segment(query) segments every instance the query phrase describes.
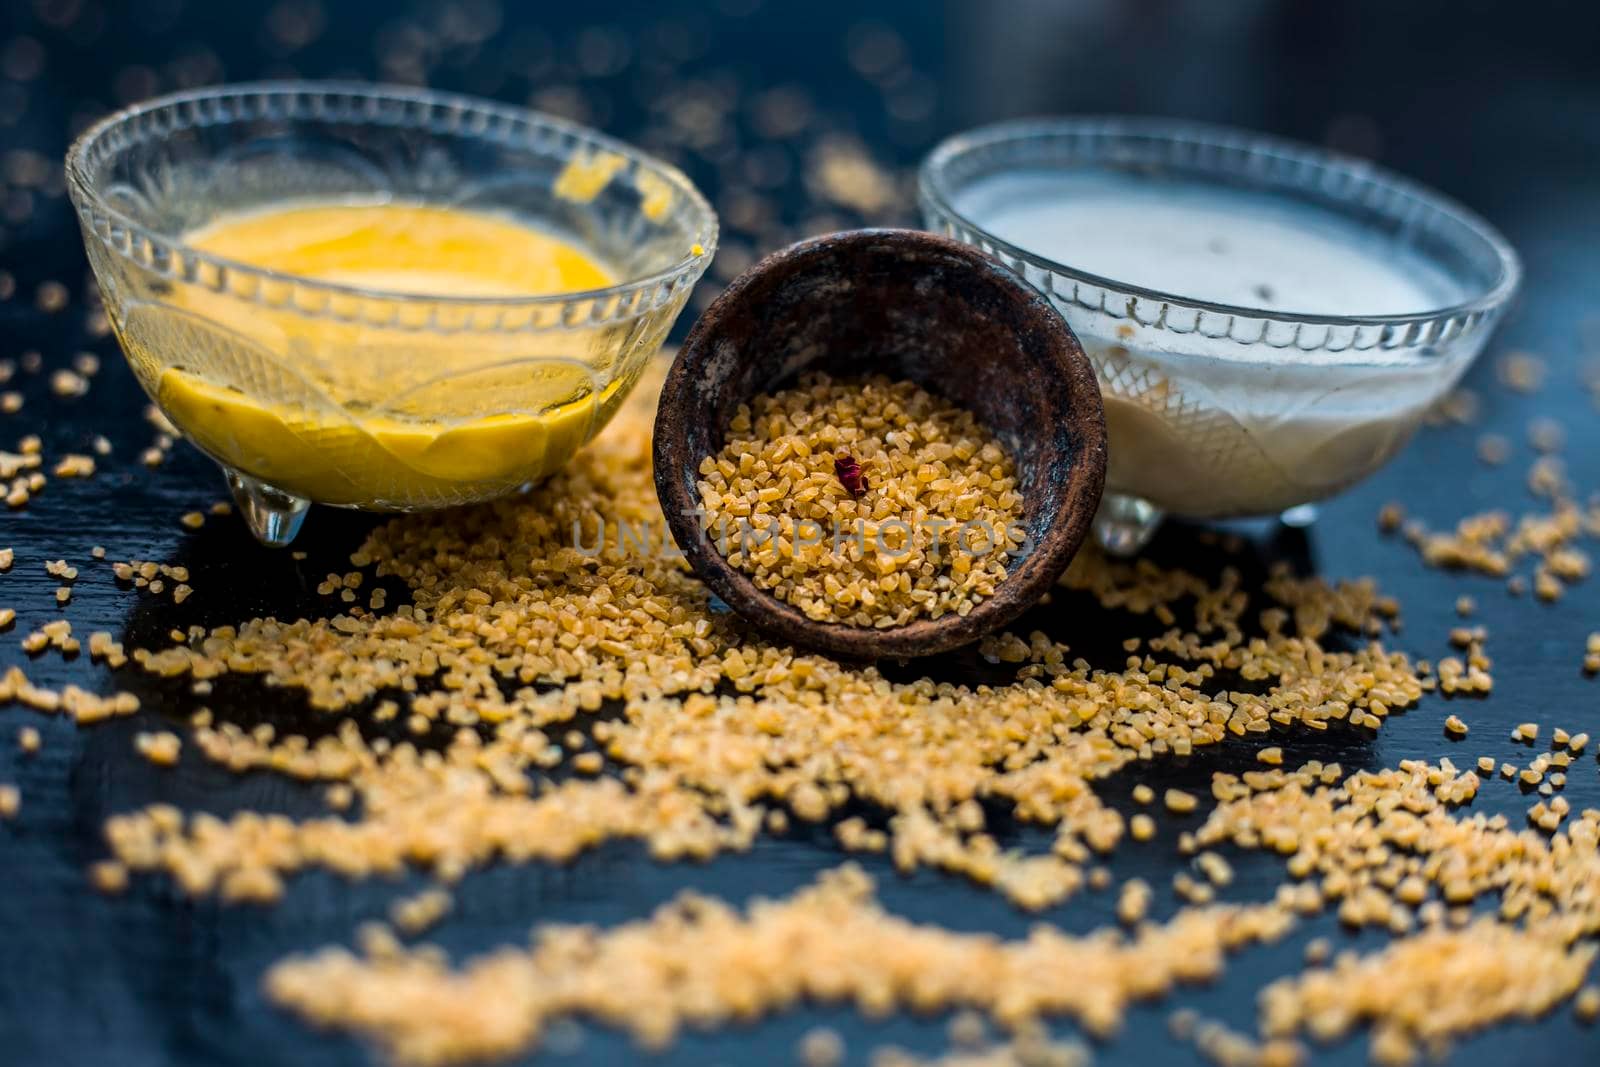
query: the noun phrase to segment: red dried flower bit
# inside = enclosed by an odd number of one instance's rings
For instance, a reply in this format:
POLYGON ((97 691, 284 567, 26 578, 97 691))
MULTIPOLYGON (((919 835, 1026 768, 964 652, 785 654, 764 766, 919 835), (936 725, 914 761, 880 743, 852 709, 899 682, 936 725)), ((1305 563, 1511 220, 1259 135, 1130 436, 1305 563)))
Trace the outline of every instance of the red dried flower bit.
POLYGON ((835 472, 844 488, 854 497, 858 498, 868 491, 869 484, 858 462, 848 453, 842 453, 834 459, 835 472))

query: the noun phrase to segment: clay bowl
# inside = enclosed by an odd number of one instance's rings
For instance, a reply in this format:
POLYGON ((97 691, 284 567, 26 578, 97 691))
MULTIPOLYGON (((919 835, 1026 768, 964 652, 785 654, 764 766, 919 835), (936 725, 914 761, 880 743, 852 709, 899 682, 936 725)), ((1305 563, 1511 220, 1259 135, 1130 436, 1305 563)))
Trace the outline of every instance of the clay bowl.
POLYGON ((690 565, 708 588, 748 622, 777 640, 850 658, 918 657, 964 645, 1016 618, 1052 587, 1087 535, 1101 496, 1107 458, 1101 394, 1092 368, 1075 336, 1045 298, 1011 271, 972 247, 916 230, 859 230, 811 238, 768 256, 736 279, 700 317, 679 352, 664 384, 655 427, 653 472, 669 529, 690 565), (1013 561, 994 595, 963 616, 952 614, 884 630, 817 621, 769 594, 724 559, 696 516, 698 465, 723 446, 725 429, 741 403, 785 385, 809 369, 846 377, 878 373, 908 379, 971 410, 1007 446, 1018 465, 1031 551, 1013 561))

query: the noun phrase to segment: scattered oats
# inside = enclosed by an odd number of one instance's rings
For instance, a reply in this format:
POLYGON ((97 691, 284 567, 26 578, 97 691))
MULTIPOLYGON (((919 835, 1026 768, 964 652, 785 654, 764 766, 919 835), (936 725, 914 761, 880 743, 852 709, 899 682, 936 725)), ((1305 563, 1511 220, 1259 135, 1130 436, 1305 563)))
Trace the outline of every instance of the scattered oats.
POLYGON ((1565 429, 1559 422, 1547 416, 1542 416, 1530 421, 1528 428, 1529 439, 1534 449, 1542 453, 1553 453, 1561 451, 1565 442, 1565 429))
POLYGON ((19 749, 26 754, 34 754, 40 750, 42 742, 40 733, 35 727, 27 726, 19 729, 17 739, 19 749))
POLYGON ((1215 899, 1215 890, 1211 885, 1198 881, 1187 874, 1181 872, 1174 875, 1172 881, 1174 892, 1188 904, 1199 906, 1208 905, 1215 899))
POLYGON ((0 413, 7 414, 14 414, 20 411, 25 403, 22 393, 14 391, 0 392, 0 413))
POLYGON ((90 384, 88 379, 75 371, 62 368, 55 371, 51 376, 50 387, 53 393, 59 397, 75 397, 84 395, 88 392, 90 384))
POLYGON ((1287 1039, 1278 1039, 1261 1042, 1251 1036, 1237 1032, 1220 1023, 1196 1017, 1184 1024, 1199 1053, 1218 1067, 1300 1067, 1305 1058, 1305 1049, 1297 1042, 1287 1039))
POLYGON ((181 749, 181 742, 176 734, 164 731, 155 733, 142 732, 136 735, 135 742, 136 751, 154 764, 165 766, 175 765, 178 761, 181 749))
POLYGON ((819 1004, 849 1003, 873 1015, 904 1007, 984 1010, 1020 1030, 1049 1015, 1076 1019, 1090 1034, 1109 1035, 1133 1002, 1159 998, 1179 983, 1203 983, 1220 972, 1226 952, 1284 936, 1293 919, 1272 906, 1213 906, 1189 911, 1124 937, 1074 936, 1043 928, 1025 940, 1007 941, 912 923, 881 908, 865 873, 846 865, 786 899, 757 902, 744 912, 712 898, 686 894, 648 917, 604 929, 547 927, 529 949, 504 948, 453 970, 434 950, 370 943, 361 957, 339 947, 279 962, 265 976, 268 999, 311 1022, 364 1035, 398 1062, 443 1065, 514 1054, 534 1045, 545 1028, 562 1018, 589 1016, 610 1020, 647 1048, 664 1048, 686 1027, 702 1028, 730 1018, 753 1020, 792 1005, 798 991, 819 1004), (760 981, 729 981, 758 967, 760 981))
POLYGON ((880 214, 894 202, 898 193, 892 175, 872 159, 864 145, 854 138, 838 135, 829 135, 819 142, 811 153, 806 170, 806 179, 811 192, 819 198, 854 210, 868 216, 880 214))
POLYGON ((58 281, 52 280, 47 280, 40 283, 35 293, 35 303, 40 310, 49 313, 56 313, 66 308, 70 297, 67 287, 58 281))
POLYGON ((409 936, 416 936, 437 924, 448 912, 452 905, 451 895, 443 889, 433 888, 411 897, 396 901, 390 910, 390 921, 398 929, 409 936))
POLYGON ((962 1009, 953 1016, 947 1028, 947 1036, 952 1045, 959 1049, 975 1049, 982 1046, 989 1038, 988 1029, 984 1016, 974 1011, 962 1009))
POLYGON ((1280 747, 1273 746, 1256 751, 1256 758, 1258 762, 1272 766, 1280 766, 1283 761, 1283 753, 1280 747))
POLYGON ((91 866, 89 874, 91 885, 99 892, 110 895, 119 894, 126 890, 129 880, 127 868, 118 862, 111 860, 103 860, 91 866))
POLYGON ((56 465, 53 472, 55 476, 65 478, 81 477, 86 478, 95 474, 96 466, 93 456, 68 453, 56 465))
POLYGON ((1496 361, 1495 367, 1498 380, 1508 388, 1521 393, 1534 393, 1542 386, 1546 372, 1546 364, 1542 358, 1530 352, 1514 350, 1503 355, 1496 361))
POLYGON ((1476 450, 1478 458, 1485 464, 1495 466, 1501 465, 1509 459, 1511 452, 1511 442, 1502 435, 1490 433, 1482 435, 1478 440, 1476 450))
POLYGON ((196 511, 191 511, 183 515, 180 519, 182 525, 192 530, 199 529, 204 525, 205 517, 203 513, 196 511))
POLYGON ((843 1039, 833 1030, 819 1027, 811 1029, 802 1037, 797 1050, 797 1058, 804 1067, 836 1067, 844 1061, 845 1045, 843 1039))
POLYGON ((1260 994, 1260 1010, 1263 1033, 1285 1038, 1303 1030, 1322 1042, 1340 1039, 1361 1021, 1373 1025, 1372 1058, 1387 1067, 1413 1063, 1424 1049, 1441 1058, 1455 1037, 1471 1034, 1499 1022, 1536 1017, 1575 993, 1595 952, 1594 946, 1572 946, 1547 926, 1518 929, 1481 917, 1458 929, 1426 929, 1367 956, 1342 955, 1329 967, 1272 983, 1260 994))
POLYGON ((1586 1024, 1592 1024, 1600 1020, 1600 987, 1590 985, 1585 987, 1578 992, 1574 999, 1574 1011, 1580 1021, 1586 1024))
POLYGON ((1090 1067, 1091 1058, 1086 1048, 1078 1041, 1052 1041, 1042 1026, 1033 1025, 1022 1029, 1005 1042, 984 1044, 977 1047, 957 1049, 944 1055, 928 1059, 892 1046, 874 1052, 870 1062, 872 1067, 1090 1067))
POLYGON ((20 791, 16 785, 7 783, 0 783, 0 820, 12 820, 19 814, 21 805, 21 796, 20 791))
POLYGON ((1150 886, 1143 879, 1133 878, 1124 883, 1117 904, 1117 914, 1119 921, 1128 926, 1135 926, 1144 921, 1153 895, 1150 886))
POLYGON ((1168 810, 1175 813, 1190 813, 1197 809, 1198 802, 1197 798, 1191 794, 1181 790, 1168 788, 1163 796, 1165 805, 1168 810))
POLYGON ((18 453, 0 452, 0 479, 16 479, 18 484, 27 485, 25 472, 34 471, 41 465, 41 460, 37 452, 31 452, 20 447, 18 453))
POLYGON ((1452 714, 1446 718, 1444 725, 1446 732, 1456 737, 1463 737, 1467 735, 1469 731, 1469 727, 1459 716, 1452 714))
POLYGON ((1535 489, 1554 498, 1551 511, 1528 513, 1515 520, 1503 510, 1486 512, 1461 520, 1453 533, 1430 533, 1422 527, 1409 531, 1407 537, 1420 550, 1424 562, 1432 566, 1472 570, 1493 576, 1508 577, 1508 589, 1516 596, 1526 588, 1526 576, 1510 573, 1514 563, 1531 556, 1536 562, 1535 580, 1537 592, 1546 600, 1558 598, 1564 584, 1575 583, 1586 576, 1591 565, 1588 556, 1573 543, 1585 530, 1585 517, 1581 508, 1565 495, 1564 483, 1547 479, 1536 484, 1535 489))
POLYGON ((1213 852, 1204 852, 1196 857, 1195 864, 1212 884, 1220 887, 1230 885, 1233 879, 1232 868, 1222 856, 1213 852))

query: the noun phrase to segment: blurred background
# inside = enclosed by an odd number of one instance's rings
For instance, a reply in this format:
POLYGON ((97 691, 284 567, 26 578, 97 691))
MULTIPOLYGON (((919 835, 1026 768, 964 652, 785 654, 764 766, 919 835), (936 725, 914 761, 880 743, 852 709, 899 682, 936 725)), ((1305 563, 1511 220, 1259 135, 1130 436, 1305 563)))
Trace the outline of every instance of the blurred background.
MULTIPOLYGON (((974 123, 1038 113, 1150 113, 1217 121, 1282 134, 1380 161, 1455 195, 1512 233, 1552 242, 1593 240, 1600 175, 1600 15, 1580 4, 1446 0, 1303 2, 1284 0, 1012 0, 1003 3, 722 0, 591 5, 497 0, 3 0, 0 4, 0 252, 12 273, 63 271, 78 254, 64 234, 59 162, 69 137, 109 110, 172 90, 234 80, 300 77, 377 79, 471 92, 566 115, 642 144, 680 164, 715 200, 727 234, 711 281, 734 276, 755 254, 807 234, 860 222, 911 222, 910 170, 938 138, 974 123), (1571 229, 1521 225, 1529 213, 1567 215, 1571 229)), ((1544 271, 1539 249, 1525 248, 1534 284, 1577 284, 1544 271)))

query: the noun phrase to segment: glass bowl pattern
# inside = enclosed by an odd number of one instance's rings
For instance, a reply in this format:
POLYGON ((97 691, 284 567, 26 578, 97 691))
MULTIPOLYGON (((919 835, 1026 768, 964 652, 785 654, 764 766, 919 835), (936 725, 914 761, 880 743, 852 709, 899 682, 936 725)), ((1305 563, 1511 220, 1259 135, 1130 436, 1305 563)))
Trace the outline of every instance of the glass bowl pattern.
POLYGON ((1368 164, 1276 139, 1221 128, 1161 120, 1088 118, 1011 122, 978 129, 942 142, 925 161, 918 179, 924 225, 990 252, 1044 292, 1078 335, 1102 382, 1109 437, 1107 492, 1096 527, 1103 545, 1115 551, 1134 552, 1146 542, 1165 512, 1209 518, 1281 513, 1332 495, 1378 469, 1399 451, 1433 404, 1456 383, 1485 343, 1519 282, 1520 266, 1508 243, 1483 220, 1429 190, 1368 164), (1076 269, 1001 240, 963 211, 962 194, 990 176, 1072 168, 1155 174, 1266 193, 1334 213, 1437 267, 1466 296, 1448 307, 1398 315, 1315 315, 1219 304, 1130 285, 1076 269))
POLYGON ((715 251, 717 220, 703 197, 680 172, 595 131, 518 108, 445 93, 331 83, 280 83, 222 87, 161 98, 113 115, 86 132, 68 151, 68 185, 111 325, 141 385, 177 428, 221 464, 252 530, 264 543, 285 544, 296 534, 309 501, 376 510, 420 510, 480 501, 517 490, 559 468, 608 421, 664 339, 715 251), (292 203, 377 200, 447 206, 524 220, 570 238, 622 281, 595 291, 511 298, 441 297, 361 289, 258 269, 186 247, 183 236, 221 216, 292 203))

